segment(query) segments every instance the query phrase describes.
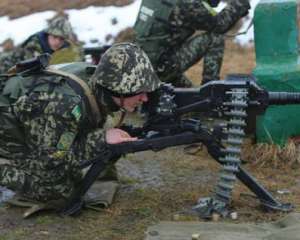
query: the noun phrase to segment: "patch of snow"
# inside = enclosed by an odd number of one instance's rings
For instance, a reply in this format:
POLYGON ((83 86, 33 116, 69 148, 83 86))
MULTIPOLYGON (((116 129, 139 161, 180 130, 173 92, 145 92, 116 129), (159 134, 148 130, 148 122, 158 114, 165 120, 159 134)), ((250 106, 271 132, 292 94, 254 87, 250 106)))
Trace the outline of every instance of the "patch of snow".
POLYGON ((27 16, 16 19, 10 20, 7 16, 1 17, 0 18, 0 42, 2 42, 8 38, 11 38, 14 42, 15 44, 19 44, 25 40, 32 34, 46 28, 47 24, 47 19, 51 18, 54 16, 55 12, 51 11, 47 11, 45 12, 32 14, 27 16))
MULTIPOLYGON (((251 8, 247 17, 246 16, 239 31, 239 32, 243 32, 247 30, 247 29, 251 23, 254 15, 254 11, 256 6, 259 2, 261 0, 251 0, 251 8)), ((254 40, 254 31, 253 24, 252 26, 247 32, 247 33, 236 37, 235 39, 235 43, 236 42, 243 46, 248 45, 254 40)))
POLYGON ((114 37, 121 31, 129 27, 133 26, 138 13, 139 8, 141 0, 136 0, 135 2, 127 6, 123 7, 89 7, 85 9, 79 10, 70 10, 66 11, 69 15, 70 22, 74 28, 75 33, 78 34, 79 40, 84 41, 88 46, 111 43, 113 39, 106 41, 106 36, 110 35, 114 37), (116 24, 112 24, 115 20, 116 24), (90 41, 92 38, 93 42, 90 41))
MULTIPOLYGON (((133 26, 138 13, 141 0, 135 0, 132 4, 122 7, 108 6, 110 7, 90 7, 78 10, 65 10, 68 15, 72 26, 80 41, 84 41, 86 46, 89 46, 105 44, 109 44, 112 40, 106 41, 106 35, 116 36, 120 31, 133 26), (94 43, 91 42, 92 39, 94 43)), ((55 15, 55 11, 47 11, 45 12, 37 13, 16 19, 11 20, 6 16, 0 18, 0 42, 2 42, 8 38, 12 38, 16 45, 21 43, 25 40, 32 34, 42 30, 47 27, 47 19, 51 18, 55 15)))

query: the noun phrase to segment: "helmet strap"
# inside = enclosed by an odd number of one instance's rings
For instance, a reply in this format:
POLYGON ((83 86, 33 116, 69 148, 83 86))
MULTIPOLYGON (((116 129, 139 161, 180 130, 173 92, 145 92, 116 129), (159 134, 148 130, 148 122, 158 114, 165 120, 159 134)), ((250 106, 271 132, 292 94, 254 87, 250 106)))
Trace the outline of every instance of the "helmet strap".
POLYGON ((119 128, 120 128, 120 127, 122 124, 125 118, 126 114, 126 112, 124 108, 123 109, 124 103, 124 96, 120 96, 120 108, 121 112, 122 112, 119 120, 116 126, 114 127, 119 128))

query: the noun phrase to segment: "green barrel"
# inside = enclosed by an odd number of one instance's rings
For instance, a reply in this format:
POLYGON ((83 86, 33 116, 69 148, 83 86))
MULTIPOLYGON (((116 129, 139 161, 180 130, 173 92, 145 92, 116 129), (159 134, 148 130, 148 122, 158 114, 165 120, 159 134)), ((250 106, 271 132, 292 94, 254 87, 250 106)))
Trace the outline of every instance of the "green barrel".
MULTIPOLYGON (((300 64, 298 50, 297 4, 296 0, 261 0, 255 9, 254 22, 255 40, 256 62, 256 67, 253 72, 257 79, 259 85, 271 91, 289 91, 291 92, 300 91, 300 64)), ((300 105, 288 105, 284 106, 272 106, 268 108, 264 115, 258 117, 256 123, 256 136, 258 142, 262 142, 275 143, 280 145, 284 145, 289 137, 293 136, 300 135, 300 105)))

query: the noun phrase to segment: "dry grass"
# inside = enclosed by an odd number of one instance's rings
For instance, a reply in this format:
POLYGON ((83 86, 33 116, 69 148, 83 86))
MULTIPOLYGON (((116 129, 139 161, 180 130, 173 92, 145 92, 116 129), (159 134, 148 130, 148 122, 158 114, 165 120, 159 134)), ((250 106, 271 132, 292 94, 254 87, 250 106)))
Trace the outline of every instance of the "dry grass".
MULTIPOLYGON (((226 41, 226 45, 224 57, 223 64, 220 77, 223 79, 229 74, 236 73, 243 73, 250 74, 255 67, 255 53, 253 47, 244 48, 234 43, 230 37, 226 41)), ((200 61, 200 62, 189 69, 186 74, 188 78, 190 78, 195 85, 200 85, 202 76, 203 62, 204 61, 200 61)))
POLYGON ((268 167, 279 169, 289 169, 299 167, 300 161, 300 150, 298 144, 291 140, 283 148, 277 145, 271 144, 261 143, 253 145, 248 142, 244 147, 243 156, 246 161, 250 163, 259 168, 268 167))

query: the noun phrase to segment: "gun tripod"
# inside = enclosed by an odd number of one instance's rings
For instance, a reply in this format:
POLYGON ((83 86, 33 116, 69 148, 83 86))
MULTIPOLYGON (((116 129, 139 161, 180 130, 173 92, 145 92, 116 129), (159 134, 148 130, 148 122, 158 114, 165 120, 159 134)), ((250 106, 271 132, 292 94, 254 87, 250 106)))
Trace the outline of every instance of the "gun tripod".
MULTIPOLYGON (((197 205, 193 207, 194 211, 198 212, 201 217, 208 218, 215 212, 223 216, 227 216, 229 212, 228 213, 227 205, 229 204, 234 186, 237 178, 255 194, 263 207, 269 210, 277 210, 286 212, 290 211, 294 208, 292 204, 287 203, 287 204, 282 203, 273 197, 271 193, 266 190, 258 181, 245 170, 240 167, 241 159, 241 149, 245 136, 246 122, 248 102, 248 92, 246 88, 234 88, 226 92, 227 97, 227 101, 223 103, 227 110, 224 115, 228 118, 226 124, 222 126, 222 133, 217 141, 215 135, 204 131, 200 134, 200 138, 203 137, 202 141, 206 146, 211 156, 222 165, 222 169, 220 170, 219 177, 213 196, 210 198, 200 198, 197 205)), ((198 128, 199 123, 194 122, 194 128, 198 128)), ((191 121, 189 124, 193 124, 191 121)))

